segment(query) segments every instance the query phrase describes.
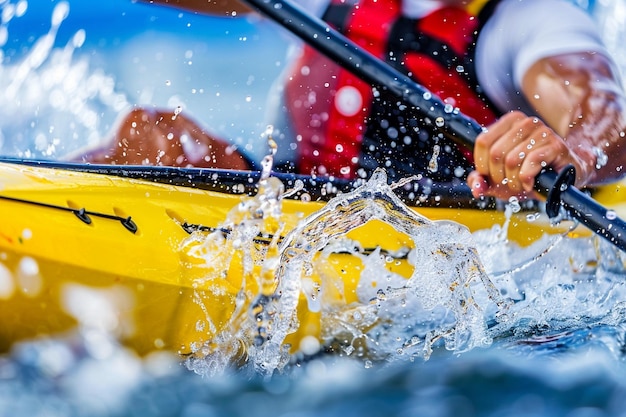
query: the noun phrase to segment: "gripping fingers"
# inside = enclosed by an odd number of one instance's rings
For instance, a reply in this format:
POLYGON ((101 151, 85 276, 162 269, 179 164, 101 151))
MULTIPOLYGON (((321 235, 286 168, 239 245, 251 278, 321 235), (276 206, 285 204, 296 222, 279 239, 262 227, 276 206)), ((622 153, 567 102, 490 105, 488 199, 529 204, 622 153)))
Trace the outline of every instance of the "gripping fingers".
POLYGON ((561 138, 537 118, 527 116, 520 112, 511 112, 504 116, 490 127, 488 131, 482 134, 477 138, 474 155, 476 170, 482 177, 487 178, 490 185, 490 194, 499 194, 518 195, 532 192, 535 178, 544 167, 559 161, 567 151, 567 147, 561 138))
POLYGON ((499 170, 498 165, 505 154, 504 149, 499 143, 504 136, 508 135, 512 124, 516 120, 512 117, 513 113, 509 113, 490 126, 489 129, 478 136, 474 148, 474 160, 476 169, 482 176, 490 177, 499 170))

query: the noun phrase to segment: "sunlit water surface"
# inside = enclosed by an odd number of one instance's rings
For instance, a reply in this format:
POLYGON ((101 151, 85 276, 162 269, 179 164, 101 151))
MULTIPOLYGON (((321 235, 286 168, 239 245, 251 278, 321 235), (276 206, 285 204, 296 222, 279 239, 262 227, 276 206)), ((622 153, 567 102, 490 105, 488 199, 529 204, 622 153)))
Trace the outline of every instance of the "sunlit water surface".
MULTIPOLYGON (((472 234, 454 223, 435 223, 406 208, 387 181, 380 171, 365 186, 331 201, 328 206, 303 222, 279 245, 268 251, 265 263, 270 291, 245 300, 260 307, 253 314, 244 314, 237 327, 216 337, 222 345, 185 361, 173 353, 157 352, 140 359, 100 328, 87 327, 68 335, 21 343, 0 360, 0 416, 239 416, 355 416, 359 415, 402 416, 587 416, 626 415, 626 381, 624 365, 626 305, 624 256, 599 239, 567 239, 556 233, 523 248, 507 240, 507 224, 472 234), (409 235, 416 247, 405 255, 415 271, 407 278, 385 272, 386 255, 377 252, 365 253, 345 238, 346 233, 370 220, 382 221, 409 235), (312 268, 323 268, 324 257, 336 252, 351 253, 363 262, 356 302, 349 305, 325 305, 323 296, 332 283, 317 287, 306 280, 312 268), (313 342, 301 347, 304 352, 290 357, 280 343, 293 328, 292 315, 300 293, 307 295, 309 308, 322 312, 323 333, 335 352, 329 355, 313 342), (242 368, 229 365, 236 354, 225 348, 235 339, 245 347, 249 361, 242 368)), ((233 137, 259 136, 263 90, 255 80, 273 78, 284 58, 269 58, 271 68, 247 73, 244 81, 216 83, 210 88, 183 71, 180 79, 164 70, 157 77, 163 88, 135 87, 136 76, 126 78, 83 51, 89 47, 89 31, 62 29, 72 16, 74 3, 56 2, 50 10, 46 29, 28 36, 26 44, 11 43, 12 24, 32 13, 33 2, 4 2, 0 38, 4 43, 0 97, 5 114, 0 125, 3 154, 30 157, 60 157, 76 148, 98 140, 113 126, 116 116, 135 103, 152 102, 174 108, 182 104, 204 118, 202 106, 235 107, 258 115, 233 137), (179 94, 162 93, 181 80, 195 85, 182 87, 179 94), (202 94, 212 99, 193 101, 202 94)), ((238 249, 247 250, 245 239, 254 237, 261 221, 274 218, 281 211, 281 184, 266 178, 262 194, 236 207, 224 221, 239 224, 228 239, 238 239, 238 249)), ((607 42, 614 49, 624 41, 624 3, 604 1, 593 3, 594 13, 605 29, 607 42)), ((227 117, 213 114, 208 120, 228 134, 227 117)), ((187 67, 199 52, 191 45, 180 58, 187 67)), ((139 72, 143 55, 130 53, 128 66, 139 72)), ((120 40, 99 38, 100 45, 115 46, 120 40)), ((246 44, 244 26, 237 42, 246 44)), ((184 14, 171 17, 189 23, 184 14)), ((197 235, 180 246, 193 245, 197 235)))

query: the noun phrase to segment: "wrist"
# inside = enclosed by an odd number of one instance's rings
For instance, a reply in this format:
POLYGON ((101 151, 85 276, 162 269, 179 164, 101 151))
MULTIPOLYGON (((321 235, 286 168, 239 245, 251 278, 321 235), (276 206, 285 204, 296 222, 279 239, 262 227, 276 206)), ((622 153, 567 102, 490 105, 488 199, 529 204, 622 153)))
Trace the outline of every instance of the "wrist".
POLYGON ((576 179, 576 186, 580 188, 586 186, 596 183, 601 176, 598 172, 608 164, 608 156, 600 146, 593 146, 590 148, 586 148, 575 153, 577 170, 576 179))

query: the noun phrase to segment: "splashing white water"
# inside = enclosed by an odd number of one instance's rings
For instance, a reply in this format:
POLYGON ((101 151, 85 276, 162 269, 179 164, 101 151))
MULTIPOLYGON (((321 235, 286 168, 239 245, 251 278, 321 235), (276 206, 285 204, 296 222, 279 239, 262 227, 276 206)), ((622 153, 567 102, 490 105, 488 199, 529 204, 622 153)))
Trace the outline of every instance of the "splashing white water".
POLYGON ((432 222, 406 206, 393 192, 394 185, 388 185, 384 171, 380 170, 365 184, 352 192, 336 197, 320 210, 303 220, 281 241, 278 237, 284 226, 280 221, 282 185, 276 178, 263 179, 259 195, 245 201, 229 214, 227 222, 219 230, 207 236, 193 235, 181 248, 197 257, 195 264, 205 264, 205 274, 197 279, 194 285, 204 291, 196 293, 196 303, 205 307, 208 339, 197 345, 188 364, 199 373, 217 372, 243 356, 264 374, 284 368, 295 352, 304 351, 310 354, 324 345, 364 360, 429 357, 434 344, 441 341, 447 349, 458 353, 491 343, 487 331, 487 317, 502 316, 509 306, 485 273, 469 232, 465 227, 453 222, 432 222), (231 293, 232 313, 222 327, 211 317, 210 306, 215 296, 223 293, 222 280, 229 275, 235 258, 242 259, 240 287, 231 293), (399 248, 363 248, 354 234, 369 232, 360 229, 372 223, 387 225, 406 238, 406 246, 399 248), (260 249, 257 240, 259 236, 266 236, 269 243, 260 249))
MULTIPOLYGON (((554 242, 548 238, 523 249, 503 239, 492 247, 450 225, 421 224, 413 215, 387 213, 388 207, 401 207, 380 179, 370 183, 353 201, 344 196, 296 228, 285 243, 280 244, 282 185, 270 177, 257 197, 234 208, 224 223, 224 230, 209 235, 194 234, 182 247, 205 266, 204 275, 195 279, 198 290, 194 301, 207 310, 206 328, 210 341, 200 340, 193 351, 203 360, 189 361, 199 373, 213 372, 246 355, 267 372, 285 365, 294 351, 302 350, 311 355, 325 343, 349 356, 376 357, 427 357, 432 344, 440 340, 457 352, 486 344, 510 331, 523 335, 561 323, 563 327, 580 325, 580 321, 591 317, 610 324, 624 321, 624 256, 605 243, 586 239, 563 239, 539 262, 530 262, 522 271, 515 267, 525 259, 532 259, 554 242), (393 225, 408 236, 416 246, 389 253, 379 248, 361 248, 348 234, 370 219, 393 225), (224 290, 218 284, 236 257, 241 256, 241 286, 228 301, 234 304, 233 312, 225 324, 211 318, 208 299, 224 290), (485 331, 487 320, 493 316, 493 300, 503 298, 494 293, 471 247, 476 245, 489 273, 509 268, 513 271, 491 278, 499 292, 518 301, 509 308, 508 319, 485 331), (312 331, 318 344, 305 334, 302 345, 286 346, 291 332, 302 327, 302 320, 293 318, 294 305, 320 316, 320 328, 312 331), (354 288, 345 288, 333 264, 334 257, 353 259, 358 265, 354 288), (449 263, 432 283, 424 271, 442 266, 447 259, 463 267, 452 271, 449 263), (250 303, 261 300, 266 297, 259 319, 249 311, 250 303), (389 268, 397 263, 410 266, 408 275, 389 268), (446 294, 440 301, 431 294, 446 294), (446 246, 450 240, 455 243, 453 250, 446 246), (267 242, 258 244, 260 234, 267 242), (437 253, 431 260, 428 251, 437 253), (472 273, 463 275, 464 267, 472 273)), ((117 113, 128 104, 124 95, 115 92, 113 77, 91 68, 87 59, 77 59, 75 53, 85 41, 85 31, 77 31, 65 47, 54 47, 57 31, 69 12, 66 2, 59 2, 51 19, 50 31, 40 37, 25 57, 12 63, 3 58, 0 68, 0 100, 5 116, 0 124, 0 136, 11 139, 0 143, 2 153, 20 156, 54 156, 101 137, 100 108, 111 108, 117 113)), ((26 14, 27 1, 1 3, 0 42, 6 42, 8 22, 26 14)), ((14 277, 2 279, 0 295, 14 294, 14 277)))
MULTIPOLYGON (((0 123, 0 153, 4 155, 31 158, 58 158, 80 147, 100 141, 109 127, 103 126, 102 115, 107 112, 117 114, 130 106, 124 94, 115 91, 115 79, 101 70, 91 68, 87 57, 75 58, 75 52, 82 47, 87 33, 82 29, 77 30, 64 47, 55 46, 58 31, 70 12, 69 2, 61 1, 56 4, 51 17, 49 30, 38 38, 22 57, 18 55, 10 60, 0 54, 0 106, 3 110, 3 117, 0 123)), ((6 43, 8 36, 8 26, 11 20, 20 18, 27 13, 28 3, 22 0, 15 4, 6 1, 1 5, 2 19, 0 26, 0 40, 6 43)))
POLYGON ((321 337, 325 345, 339 340, 344 352, 353 352, 356 345, 365 350, 368 358, 387 358, 391 356, 428 357, 435 342, 442 338, 447 349, 459 352, 489 343, 486 336, 485 310, 492 304, 503 314, 508 306, 485 274, 472 242, 471 235, 465 227, 453 222, 433 222, 411 210, 394 194, 383 170, 378 170, 367 183, 354 191, 334 198, 321 210, 310 216, 286 236, 280 248, 280 260, 276 275, 276 288, 273 294, 262 303, 263 311, 257 312, 272 329, 256 347, 256 361, 262 370, 270 372, 280 367, 281 347, 285 338, 299 326, 296 312, 305 283, 313 278, 314 270, 322 276, 313 294, 305 294, 309 299, 308 309, 321 310, 321 337), (396 231, 408 235, 414 244, 405 250, 406 260, 413 272, 407 277, 389 270, 385 263, 406 261, 383 253, 380 247, 367 255, 357 242, 345 237, 371 221, 379 221, 392 226, 396 231), (361 260, 360 276, 350 277, 333 275, 327 266, 331 255, 342 253, 354 255, 361 260), (346 304, 345 281, 351 279, 357 281, 356 300, 346 304), (361 339, 365 345, 357 343, 361 339))
POLYGON ((234 307, 224 325, 211 324, 187 365, 200 374, 220 373, 234 362, 252 364, 257 371, 267 375, 282 370, 293 361, 324 350, 359 359, 368 367, 372 362, 427 359, 438 346, 457 353, 490 345, 493 339, 510 336, 511 332, 522 337, 544 330, 570 328, 582 320, 613 325, 625 319, 622 300, 626 294, 620 278, 626 270, 624 255, 609 244, 595 238, 570 239, 564 234, 548 235, 525 248, 507 240, 508 221, 502 226, 470 234, 464 226, 451 222, 429 220, 405 205, 393 192, 395 185, 388 185, 384 171, 380 170, 366 183, 352 192, 340 195, 292 228, 285 226, 282 210, 283 186, 275 177, 264 178, 257 197, 245 200, 230 213, 224 227, 208 236, 192 236, 182 250, 203 246, 199 262, 204 262, 210 272, 197 280, 197 288, 210 288, 209 292, 197 293, 196 303, 205 306, 207 322, 211 322, 210 306, 223 289, 219 281, 233 274, 233 259, 241 258, 243 267, 234 271, 243 278, 231 299, 234 307), (376 247, 367 247, 368 237, 373 234, 376 247), (384 246, 398 239, 403 245, 384 246), (279 237, 283 230, 292 230, 283 238, 279 237))

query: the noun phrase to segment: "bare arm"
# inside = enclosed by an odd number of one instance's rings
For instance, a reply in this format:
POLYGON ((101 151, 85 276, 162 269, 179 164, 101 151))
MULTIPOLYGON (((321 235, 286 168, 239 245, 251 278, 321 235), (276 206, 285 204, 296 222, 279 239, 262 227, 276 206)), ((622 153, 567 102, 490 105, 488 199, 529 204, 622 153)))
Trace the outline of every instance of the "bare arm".
POLYGON ((576 54, 559 56, 542 60, 533 65, 524 78, 522 89, 529 102, 534 103, 538 113, 565 141, 569 150, 580 158, 582 164, 579 168, 578 185, 596 184, 623 176, 622 165, 626 164, 626 139, 624 135, 626 128, 626 98, 618 76, 613 71, 610 63, 606 57, 598 54, 576 54), (608 156, 606 163, 598 159, 598 151, 608 156), (539 99, 532 99, 538 95, 539 99))
POLYGON ((518 194, 531 194, 535 177, 545 165, 559 170, 572 163, 577 169, 576 186, 592 185, 620 178, 623 174, 622 167, 626 162, 626 99, 619 77, 612 69, 610 61, 600 54, 580 53, 561 55, 542 59, 530 67, 522 81, 522 92, 541 119, 526 116, 520 112, 509 113, 488 128, 488 132, 478 136, 475 152, 476 171, 469 176, 468 182, 476 195, 494 195, 502 198, 518 194))
POLYGON ((232 16, 233 14, 246 13, 252 10, 240 2, 235 0, 140 0, 152 4, 161 4, 197 12, 202 13, 219 15, 232 16))

